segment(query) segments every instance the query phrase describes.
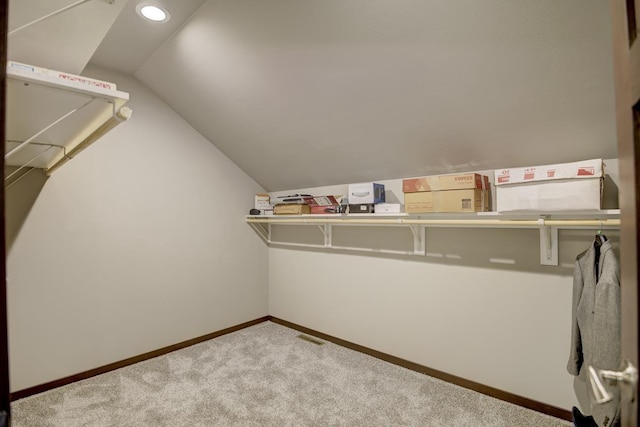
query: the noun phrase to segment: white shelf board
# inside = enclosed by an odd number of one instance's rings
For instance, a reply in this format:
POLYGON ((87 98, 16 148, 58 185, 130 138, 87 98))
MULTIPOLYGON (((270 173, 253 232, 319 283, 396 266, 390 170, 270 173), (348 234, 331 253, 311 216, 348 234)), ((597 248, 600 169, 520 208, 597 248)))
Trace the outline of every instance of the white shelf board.
POLYGON ((48 170, 66 157, 77 147, 83 144, 88 145, 93 139, 100 136, 95 133, 98 129, 102 134, 128 117, 114 119, 129 99, 129 94, 116 89, 114 84, 71 74, 13 62, 8 62, 7 67, 7 124, 5 160, 5 165, 17 167, 26 166, 48 170), (8 157, 6 155, 25 141, 32 139, 30 143, 8 157))
MULTIPOLYGON (((409 224, 414 220, 418 221, 422 220, 433 221, 442 220, 444 225, 444 221, 461 221, 472 221, 474 225, 482 226, 483 222, 490 224, 502 221, 506 223, 510 221, 518 225, 517 221, 522 221, 522 225, 525 225, 524 221, 568 221, 566 222, 618 220, 620 216, 620 209, 609 209, 607 210, 583 211, 567 211, 545 212, 536 211, 503 213, 499 212, 442 213, 432 213, 410 214, 405 213, 385 214, 316 214, 294 215, 247 215, 246 218, 252 222, 277 223, 298 223, 302 221, 310 223, 331 221, 335 224, 339 222, 346 223, 365 220, 375 225, 377 220, 380 224, 386 223, 390 220, 397 219, 397 224, 409 224)), ((545 226, 544 222, 541 222, 535 226, 545 226)))
POLYGON ((374 252, 427 256, 425 230, 430 227, 473 228, 526 228, 540 230, 540 263, 544 265, 558 265, 558 229, 617 229, 620 225, 620 210, 612 210, 547 212, 517 212, 509 213, 491 212, 469 213, 435 213, 410 215, 405 213, 395 214, 318 214, 296 215, 247 215, 245 220, 260 236, 269 245, 275 245, 374 252), (414 251, 401 252, 378 250, 367 248, 341 247, 333 245, 332 226, 384 226, 407 227, 412 230, 414 251), (272 241, 272 225, 296 225, 319 226, 324 236, 324 245, 291 243, 293 242, 272 241))

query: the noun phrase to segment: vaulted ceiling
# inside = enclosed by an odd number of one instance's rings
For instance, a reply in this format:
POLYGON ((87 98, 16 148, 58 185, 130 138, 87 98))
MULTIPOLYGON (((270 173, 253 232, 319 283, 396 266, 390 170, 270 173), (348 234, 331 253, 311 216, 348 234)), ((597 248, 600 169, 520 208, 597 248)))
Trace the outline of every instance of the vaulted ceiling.
MULTIPOLYGON (((88 61, 133 75, 159 95, 190 124, 265 188, 270 191, 443 173, 616 157, 614 110, 608 2, 587 0, 157 0, 173 14, 167 26, 143 22, 134 13, 138 0, 92 0, 50 20, 47 27, 25 30, 9 39, 9 59, 80 73, 88 61)), ((72 4, 73 0, 11 0, 10 30, 28 20, 30 15, 72 4)))

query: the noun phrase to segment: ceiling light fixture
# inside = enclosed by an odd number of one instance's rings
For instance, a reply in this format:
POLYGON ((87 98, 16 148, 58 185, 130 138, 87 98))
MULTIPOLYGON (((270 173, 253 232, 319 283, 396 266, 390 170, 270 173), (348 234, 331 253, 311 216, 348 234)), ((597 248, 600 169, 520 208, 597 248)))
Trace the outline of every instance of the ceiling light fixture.
POLYGON ((136 12, 141 16, 147 20, 155 22, 165 22, 170 19, 170 15, 168 11, 156 5, 149 3, 141 3, 136 6, 136 12))

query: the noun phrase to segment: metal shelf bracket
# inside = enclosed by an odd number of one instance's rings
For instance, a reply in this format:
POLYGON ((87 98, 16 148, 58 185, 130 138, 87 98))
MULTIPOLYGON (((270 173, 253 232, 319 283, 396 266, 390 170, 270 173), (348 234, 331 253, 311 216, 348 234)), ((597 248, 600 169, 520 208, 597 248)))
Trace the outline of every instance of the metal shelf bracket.
POLYGON ((542 227, 540 229, 540 263, 543 265, 550 265, 557 266, 559 262, 558 261, 558 227, 552 227, 545 224, 545 219, 541 217, 538 221, 542 227))
POLYGON ((263 241, 268 244, 271 243, 271 224, 267 223, 251 222, 250 225, 263 241))
POLYGON ((426 230, 425 226, 417 225, 409 225, 410 229, 412 232, 414 239, 414 254, 419 255, 426 255, 426 241, 425 237, 426 233, 425 230, 426 230))
POLYGON ((331 248, 332 246, 332 229, 331 224, 320 224, 316 225, 318 226, 323 234, 324 238, 324 247, 327 248, 331 248))

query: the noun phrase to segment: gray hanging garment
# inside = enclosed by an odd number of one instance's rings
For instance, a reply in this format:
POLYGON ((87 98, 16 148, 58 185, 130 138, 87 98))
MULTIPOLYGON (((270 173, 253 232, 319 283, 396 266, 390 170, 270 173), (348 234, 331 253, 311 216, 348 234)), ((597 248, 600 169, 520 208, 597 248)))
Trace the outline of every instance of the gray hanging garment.
MULTIPOLYGON (((573 284, 572 326, 570 356, 567 369, 570 374, 578 376, 588 385, 587 366, 591 365, 597 368, 619 370, 621 363, 621 317, 619 265, 610 241, 599 242, 599 255, 595 244, 576 257, 573 284)), ((611 427, 619 422, 620 401, 619 388, 609 388, 614 395, 613 401, 602 404, 591 403, 591 411, 595 421, 599 427, 611 427)))

